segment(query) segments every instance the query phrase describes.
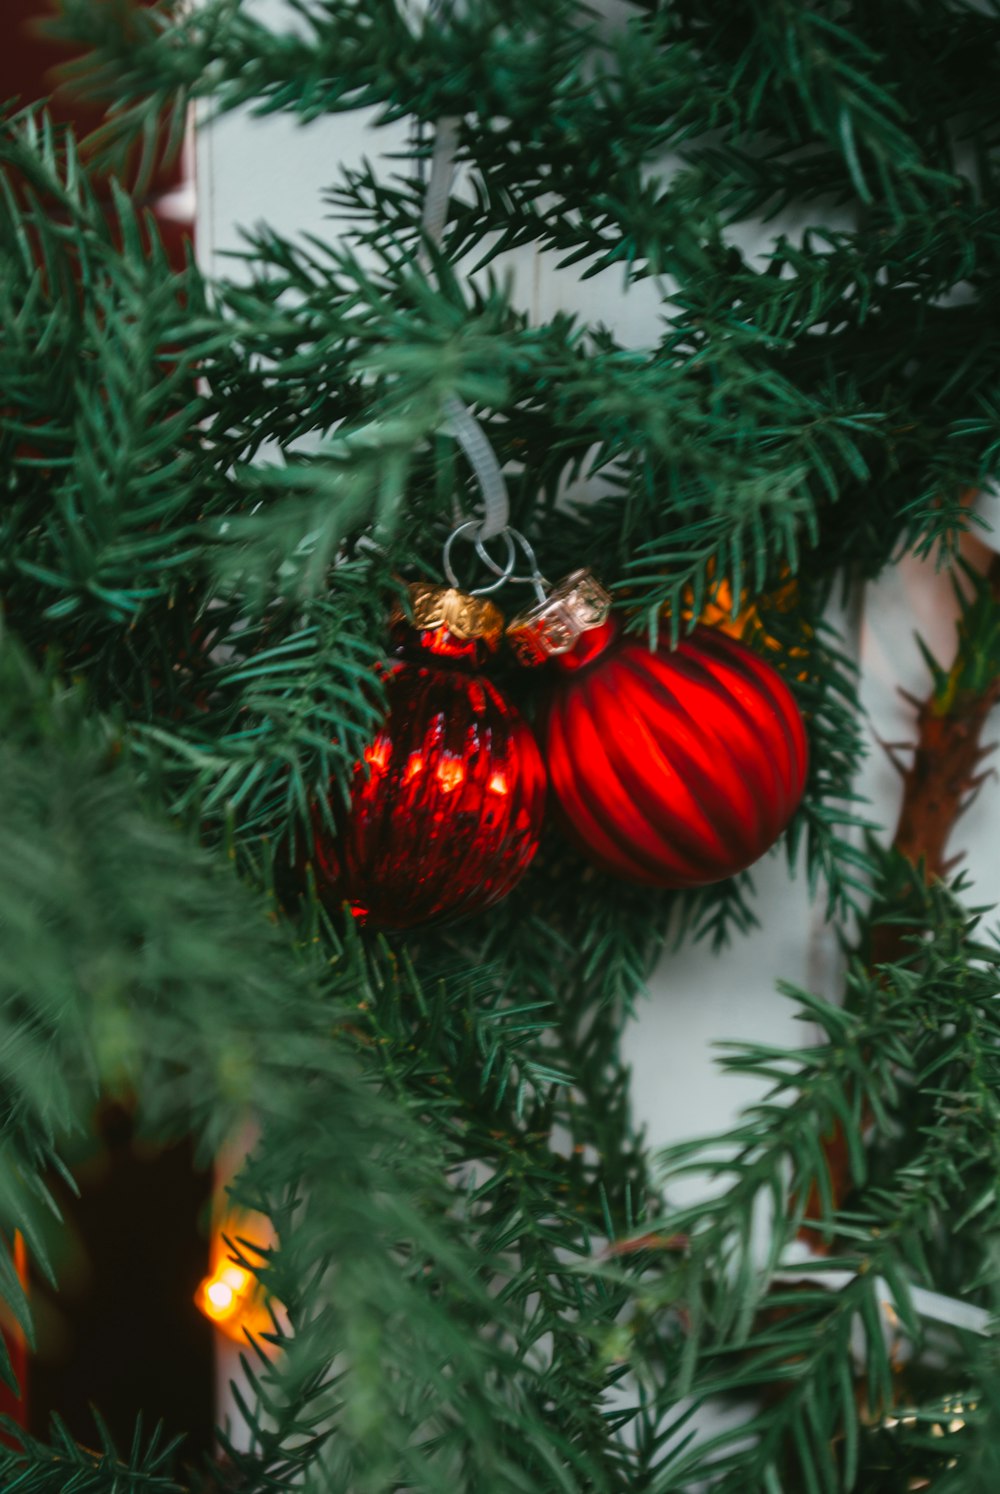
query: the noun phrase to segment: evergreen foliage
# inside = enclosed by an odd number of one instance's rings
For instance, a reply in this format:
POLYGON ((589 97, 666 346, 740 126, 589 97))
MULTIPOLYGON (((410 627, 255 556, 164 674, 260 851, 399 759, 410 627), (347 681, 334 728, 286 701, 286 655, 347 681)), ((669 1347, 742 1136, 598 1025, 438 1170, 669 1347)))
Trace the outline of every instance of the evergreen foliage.
MULTIPOLYGON (((10 111, 0 128, 0 574, 6 624, 0 650, 0 942, 3 1238, 18 1227, 43 1266, 47 1181, 102 1092, 133 1097, 143 1127, 195 1135, 207 1157, 248 1110, 262 1130, 233 1194, 277 1227, 273 1252, 233 1245, 281 1304, 268 1345, 247 1345, 249 1453, 229 1443, 221 1468, 186 1468, 157 1437, 90 1454, 62 1433, 0 1452, 0 1477, 12 1491, 189 1489, 679 1494, 703 1488, 776 1494, 996 1489, 1000 1382, 995 1342, 929 1321, 921 1288, 996 1310, 999 958, 963 892, 857 832, 864 816, 851 787, 864 747, 853 666, 823 614, 835 589, 874 576, 907 548, 955 555, 964 491, 1000 468, 1000 13, 991 1, 642 0, 606 17, 578 0, 488 0, 423 9, 405 0, 293 0, 287 29, 273 30, 238 0, 144 6, 63 0, 61 29, 91 47, 79 80, 113 106, 98 151, 142 182, 164 118, 177 136, 192 100, 312 117, 363 107, 422 126, 397 174, 341 172, 330 201, 352 230, 322 243, 262 226, 246 237, 244 275, 210 282, 194 263, 176 273, 124 188, 108 223, 74 144, 38 110, 10 111), (811 779, 787 844, 835 915, 859 919, 844 1004, 786 991, 821 1040, 786 1052, 743 1045, 724 1060, 769 1088, 733 1131, 650 1160, 631 1120, 619 1034, 665 941, 737 937, 753 920, 752 875, 688 897, 635 891, 589 869, 553 834, 517 893, 490 914, 443 932, 386 940, 335 925, 309 888, 288 894, 316 793, 346 780, 381 715, 375 664, 400 576, 436 576, 455 507, 475 513, 476 485, 441 426, 448 397, 473 405, 510 477, 513 518, 552 575, 595 561, 639 630, 667 612, 677 633, 725 583, 733 600, 760 599, 750 641, 764 633, 810 723, 811 779), (643 350, 566 314, 533 325, 492 263, 519 243, 556 254, 564 272, 654 280, 664 313, 643 350), (418 261, 429 129, 453 116, 467 173, 425 274, 418 261), (763 263, 738 248, 736 227, 790 207, 809 225, 777 237, 763 263), (791 1271, 786 1254, 809 1211, 829 1253, 791 1271), (693 1171, 715 1183, 707 1202, 673 1206, 669 1179, 693 1171), (849 1157, 850 1189, 839 1197, 822 1144, 836 1125, 849 1157), (880 1313, 888 1294, 908 1350, 899 1363, 880 1313), (572 502, 580 478, 601 478, 601 498, 572 502), (791 575, 798 584, 785 608, 766 601, 791 575)), ((996 685, 996 598, 977 590, 963 613, 958 680, 973 695, 996 685)), ((0 1291, 28 1321, 11 1262, 0 1248, 0 1291)), ((510 677, 530 711, 532 679, 510 677)))

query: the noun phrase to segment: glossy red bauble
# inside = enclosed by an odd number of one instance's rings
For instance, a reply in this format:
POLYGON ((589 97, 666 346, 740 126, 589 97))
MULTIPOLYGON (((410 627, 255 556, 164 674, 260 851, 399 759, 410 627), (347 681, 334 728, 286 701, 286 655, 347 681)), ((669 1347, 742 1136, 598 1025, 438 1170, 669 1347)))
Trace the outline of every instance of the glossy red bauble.
POLYGON ((643 640, 623 637, 614 618, 586 631, 548 667, 559 671, 547 711, 542 745, 551 784, 568 834, 599 864, 626 879, 667 888, 692 888, 729 877, 756 861, 783 831, 802 797, 807 769, 807 742, 801 714, 780 675, 746 646, 714 629, 698 628, 672 652, 665 638, 653 653, 643 640))
POLYGON ((397 646, 405 657, 387 667, 387 719, 355 771, 349 810, 334 811, 336 837, 318 822, 313 854, 320 882, 330 900, 349 903, 356 916, 381 928, 398 929, 465 916, 496 903, 515 887, 536 852, 544 809, 546 775, 532 732, 513 706, 478 668, 485 651, 482 637, 460 638, 446 624, 414 629, 403 623, 397 627, 397 646))

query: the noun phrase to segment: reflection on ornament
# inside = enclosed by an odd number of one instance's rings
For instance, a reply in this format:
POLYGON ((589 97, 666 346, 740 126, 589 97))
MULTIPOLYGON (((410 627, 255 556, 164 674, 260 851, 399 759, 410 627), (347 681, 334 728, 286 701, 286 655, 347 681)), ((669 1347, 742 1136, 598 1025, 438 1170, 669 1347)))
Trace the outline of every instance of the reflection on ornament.
POLYGON ((460 761, 444 759, 439 765, 437 771, 437 778, 444 792, 450 793, 461 785, 465 778, 465 769, 460 761))
POLYGON ((386 669, 387 720, 354 772, 350 807, 331 804, 335 835, 318 807, 314 814, 314 860, 320 888, 328 903, 348 904, 356 917, 382 928, 397 929, 464 916, 500 901, 520 879, 536 852, 544 806, 545 776, 537 746, 527 723, 479 668, 500 639, 501 614, 487 601, 421 583, 412 593, 413 625, 400 615, 394 621, 395 660, 386 669))
MULTIPOLYGON (((10 1366, 17 1383, 17 1392, 8 1384, 0 1382, 0 1413, 22 1427, 28 1426, 29 1361, 27 1340, 24 1330, 7 1301, 0 1297, 0 1329, 10 1362, 10 1366)), ((26 1244, 21 1231, 14 1231, 12 1243, 12 1264, 21 1288, 27 1294, 29 1286, 29 1274, 26 1244)), ((0 1444, 15 1446, 11 1436, 0 1432, 0 1444)))
POLYGON ((382 773, 386 769, 391 751, 391 745, 386 737, 380 737, 366 748, 363 755, 365 762, 374 773, 382 773))

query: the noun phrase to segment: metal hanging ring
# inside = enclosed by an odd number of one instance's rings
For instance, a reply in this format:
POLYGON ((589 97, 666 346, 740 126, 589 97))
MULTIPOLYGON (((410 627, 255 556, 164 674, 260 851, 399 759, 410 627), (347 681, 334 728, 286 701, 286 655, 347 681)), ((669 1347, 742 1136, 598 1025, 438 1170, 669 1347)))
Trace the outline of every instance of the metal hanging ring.
POLYGON ((449 535, 444 545, 442 555, 442 566, 448 580, 453 587, 463 589, 451 563, 451 551, 455 539, 471 529, 476 530, 475 548, 480 558, 499 579, 492 584, 468 590, 469 595, 477 596, 489 594, 499 589, 512 575, 516 559, 516 551, 511 531, 507 529, 501 531, 507 547, 507 559, 504 567, 498 566, 486 552, 478 534, 481 524, 479 520, 468 520, 457 526, 449 535))
MULTIPOLYGON (((513 568, 506 570, 503 579, 516 583, 533 585, 540 602, 545 599, 548 583, 540 571, 533 547, 523 534, 508 525, 503 532, 507 538, 515 540, 521 547, 531 567, 531 573, 527 575, 514 574, 513 568)), ((478 555, 486 566, 499 576, 500 569, 486 552, 482 540, 477 537, 475 544, 478 555)))

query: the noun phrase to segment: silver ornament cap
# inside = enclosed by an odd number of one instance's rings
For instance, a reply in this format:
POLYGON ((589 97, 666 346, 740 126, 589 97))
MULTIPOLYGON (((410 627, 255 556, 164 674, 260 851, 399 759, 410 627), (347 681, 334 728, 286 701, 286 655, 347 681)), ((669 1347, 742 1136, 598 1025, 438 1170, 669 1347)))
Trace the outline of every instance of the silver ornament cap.
POLYGON ((584 633, 602 625, 608 618, 612 602, 611 596, 589 570, 581 569, 571 573, 553 587, 544 600, 514 617, 506 629, 506 636, 521 663, 530 666, 540 665, 550 658, 569 652, 584 633))

